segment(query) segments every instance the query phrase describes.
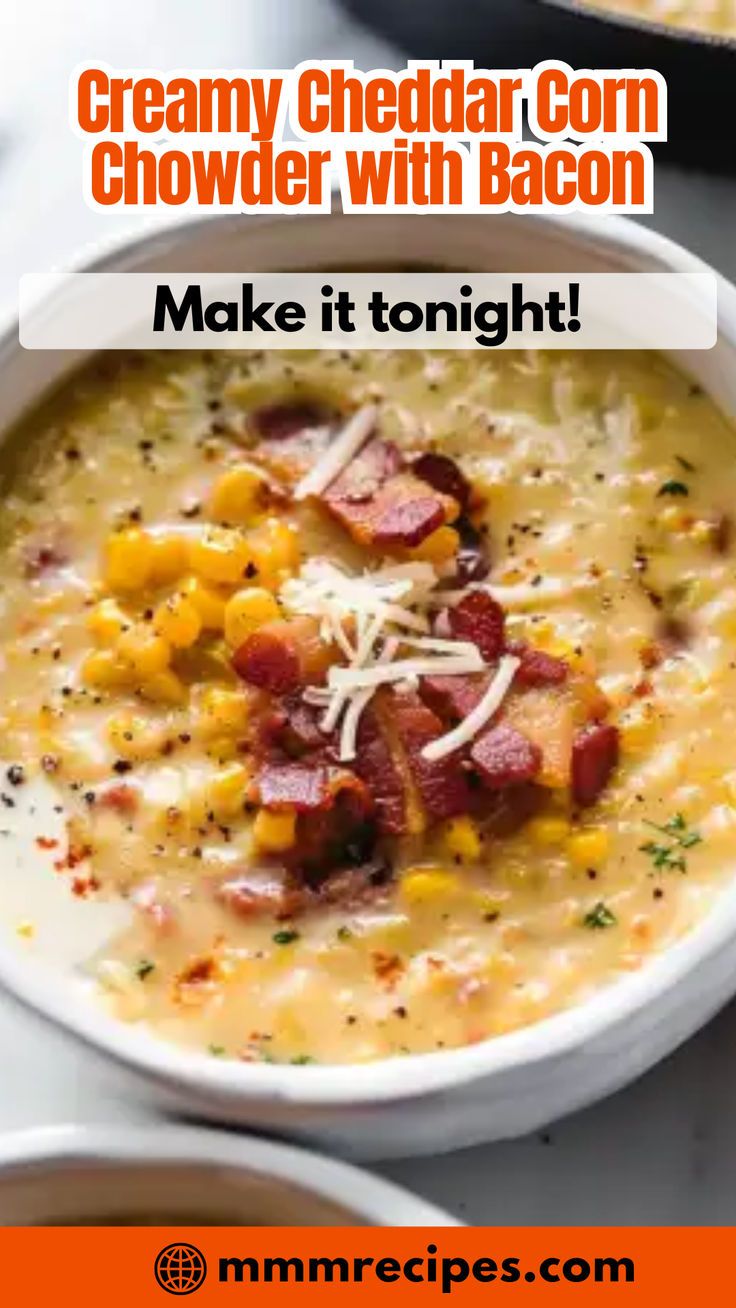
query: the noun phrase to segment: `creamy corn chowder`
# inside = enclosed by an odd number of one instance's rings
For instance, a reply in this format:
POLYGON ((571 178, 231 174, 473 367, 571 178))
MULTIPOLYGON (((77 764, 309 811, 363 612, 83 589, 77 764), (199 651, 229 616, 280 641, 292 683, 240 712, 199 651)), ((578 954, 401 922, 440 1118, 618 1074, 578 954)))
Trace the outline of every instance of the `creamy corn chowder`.
POLYGON ((732 548, 733 433, 705 395, 653 355, 376 352, 232 354, 116 358, 77 378, 11 440, 0 550, 2 835, 8 850, 20 814, 32 824, 35 876, 0 878, 1 912, 23 949, 38 948, 34 901, 39 876, 74 906, 83 930, 101 904, 116 905, 113 930, 89 935, 80 974, 116 1016, 215 1057, 283 1062, 348 1062, 455 1047, 513 1030, 577 1003, 688 932, 730 878, 736 838, 735 699, 736 572, 732 548), (52 789, 52 809, 28 801, 39 784, 52 789))
POLYGON ((585 4, 590 4, 597 8, 625 14, 643 22, 650 22, 718 36, 736 36, 736 0, 585 0, 585 4))

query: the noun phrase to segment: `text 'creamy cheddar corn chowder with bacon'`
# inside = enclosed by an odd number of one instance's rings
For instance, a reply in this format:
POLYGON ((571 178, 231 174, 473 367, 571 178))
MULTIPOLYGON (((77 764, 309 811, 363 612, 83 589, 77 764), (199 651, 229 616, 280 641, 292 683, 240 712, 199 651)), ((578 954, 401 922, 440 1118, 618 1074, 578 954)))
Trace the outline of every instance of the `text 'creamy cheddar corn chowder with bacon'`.
MULTIPOLYGON (((683 935, 708 909, 728 878, 736 844, 736 584, 730 511, 734 496, 733 433, 705 395, 652 354, 328 352, 127 357, 82 375, 25 424, 2 511, 0 743, 4 837, 38 774, 52 784, 67 821, 63 840, 37 830, 38 857, 84 912, 103 899, 125 904, 125 924, 85 961, 84 974, 112 1012, 186 1046, 242 1061, 349 1062, 460 1046, 521 1027, 578 1002, 683 935)), ((31 905, 14 928, 33 948, 31 905)))

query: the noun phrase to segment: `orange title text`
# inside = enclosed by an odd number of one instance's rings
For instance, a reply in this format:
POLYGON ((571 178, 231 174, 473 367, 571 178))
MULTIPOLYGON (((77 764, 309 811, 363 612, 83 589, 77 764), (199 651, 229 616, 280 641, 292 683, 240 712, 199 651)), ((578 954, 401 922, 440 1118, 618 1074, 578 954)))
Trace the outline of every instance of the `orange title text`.
POLYGON ((349 62, 309 62, 284 71, 211 70, 116 70, 94 61, 76 69, 70 83, 70 125, 84 143, 83 184, 86 201, 96 210, 179 209, 198 212, 328 212, 337 189, 345 212, 557 212, 633 213, 653 210, 653 142, 666 140, 667 94, 665 80, 654 69, 578 70, 553 59, 521 70, 486 70, 465 62, 415 61, 400 71, 359 71, 349 62))

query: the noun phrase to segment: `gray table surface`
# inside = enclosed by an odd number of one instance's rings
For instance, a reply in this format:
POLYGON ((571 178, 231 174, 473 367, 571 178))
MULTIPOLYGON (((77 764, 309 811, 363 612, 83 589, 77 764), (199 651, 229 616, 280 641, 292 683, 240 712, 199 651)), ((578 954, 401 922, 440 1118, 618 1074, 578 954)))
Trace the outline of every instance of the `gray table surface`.
MULTIPOLYGON (((105 59, 117 67, 287 67, 306 57, 352 57, 361 67, 398 66, 400 55, 357 29, 327 0, 208 0, 204 22, 201 0, 127 0, 126 6, 90 5, 84 0, 12 0, 0 7, 0 303, 14 302, 18 274, 61 266, 74 250, 113 231, 120 220, 87 211, 79 193, 79 146, 65 122, 65 82, 72 65, 83 58, 105 59), (29 75, 31 52, 36 76, 29 75)), ((473 1223, 735 1223, 736 1214, 736 1005, 635 1086, 535 1137, 429 1158, 394 1162, 380 1169, 473 1223)), ((0 999, 0 1129, 63 1121, 130 1121, 151 1111, 144 1091, 131 1092, 111 1067, 101 1066, 42 1025, 0 999)), ((659 166, 656 172, 656 213, 646 222, 694 250, 729 277, 736 279, 736 182, 659 166)))

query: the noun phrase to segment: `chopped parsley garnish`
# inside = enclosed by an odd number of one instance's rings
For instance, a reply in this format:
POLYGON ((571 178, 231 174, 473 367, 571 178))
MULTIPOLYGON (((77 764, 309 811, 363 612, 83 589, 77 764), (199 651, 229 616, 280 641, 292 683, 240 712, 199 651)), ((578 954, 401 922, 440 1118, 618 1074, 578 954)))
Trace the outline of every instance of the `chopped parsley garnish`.
POLYGON ((144 981, 155 969, 155 964, 151 961, 143 958, 137 965, 135 970, 138 978, 144 981))
POLYGON ((292 1057, 290 1061, 292 1065, 306 1065, 314 1063, 316 1060, 311 1056, 307 1054, 302 1054, 292 1057))
POLYGON ((701 843, 702 837, 698 831, 690 828, 682 813, 677 813, 663 826, 647 820, 646 824, 666 839, 649 841, 639 847, 640 852, 644 852, 651 858, 653 870, 670 870, 685 873, 687 869, 687 860, 684 852, 701 843))
POLYGON ((657 497, 669 496, 676 497, 685 497, 689 495, 689 488, 685 483, 672 479, 663 483, 660 487, 657 493, 657 497))
POLYGON ((337 930, 337 939, 341 942, 345 942, 351 939, 353 935, 352 929, 345 925, 341 925, 337 930))
POLYGON ((586 913, 583 921, 583 925, 591 929, 602 929, 616 925, 618 920, 614 913, 609 909, 605 903, 599 901, 586 913))
POLYGON ((215 1044, 209 1044, 207 1048, 210 1055, 214 1057, 224 1057, 226 1053, 226 1050, 224 1046, 215 1044))
POLYGON ((692 473, 696 471, 695 465, 685 457, 678 454, 675 458, 678 464, 686 471, 692 473))
POLYGON ((278 945, 287 945, 293 942, 299 938, 299 932, 292 929, 284 929, 276 932, 272 938, 274 943, 278 945))

